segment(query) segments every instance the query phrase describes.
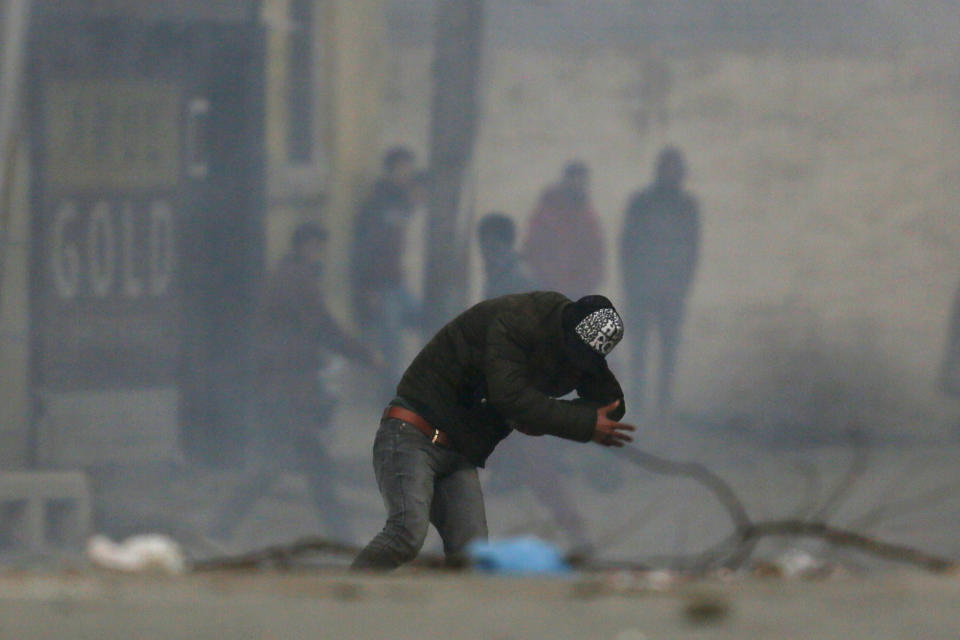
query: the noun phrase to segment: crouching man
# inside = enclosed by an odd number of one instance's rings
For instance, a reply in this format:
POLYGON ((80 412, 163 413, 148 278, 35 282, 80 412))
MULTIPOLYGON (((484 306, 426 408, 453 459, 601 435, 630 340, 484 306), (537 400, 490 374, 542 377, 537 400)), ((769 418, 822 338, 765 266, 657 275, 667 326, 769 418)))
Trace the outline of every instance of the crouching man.
POLYGON ((373 454, 376 479, 388 513, 386 525, 355 559, 352 568, 389 570, 413 559, 422 547, 430 522, 438 529, 448 558, 459 556, 469 542, 487 537, 484 503, 477 472, 499 442, 515 429, 527 435, 552 435, 582 442, 593 441, 606 446, 624 446, 635 427, 618 421, 624 414, 623 391, 607 365, 606 356, 622 338, 624 324, 607 297, 590 295, 575 302, 556 292, 534 292, 500 297, 476 304, 441 329, 417 356, 399 381, 397 396, 385 410, 374 443, 373 454), (572 400, 556 399, 575 390, 579 397, 572 400))

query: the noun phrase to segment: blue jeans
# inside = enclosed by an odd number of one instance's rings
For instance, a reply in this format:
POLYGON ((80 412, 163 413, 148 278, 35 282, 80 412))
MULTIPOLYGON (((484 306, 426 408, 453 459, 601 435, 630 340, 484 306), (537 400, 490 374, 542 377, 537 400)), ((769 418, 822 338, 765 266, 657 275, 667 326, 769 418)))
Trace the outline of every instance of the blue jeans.
POLYGON ((488 537, 484 503, 476 467, 460 453, 432 444, 424 434, 408 423, 392 418, 381 421, 373 449, 373 461, 377 481, 388 515, 386 525, 360 553, 351 568, 389 570, 413 559, 422 548, 430 522, 436 527, 442 539, 447 559, 459 556, 471 541, 488 537))

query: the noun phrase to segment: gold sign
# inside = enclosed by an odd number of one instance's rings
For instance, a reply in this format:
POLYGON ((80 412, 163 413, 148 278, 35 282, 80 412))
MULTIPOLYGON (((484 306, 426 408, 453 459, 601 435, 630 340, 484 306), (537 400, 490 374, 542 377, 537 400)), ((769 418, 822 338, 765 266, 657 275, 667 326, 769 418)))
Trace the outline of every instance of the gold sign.
POLYGON ((52 188, 127 190, 172 188, 178 183, 180 171, 180 93, 177 85, 155 81, 133 80, 51 82, 44 91, 47 171, 48 183, 52 188))

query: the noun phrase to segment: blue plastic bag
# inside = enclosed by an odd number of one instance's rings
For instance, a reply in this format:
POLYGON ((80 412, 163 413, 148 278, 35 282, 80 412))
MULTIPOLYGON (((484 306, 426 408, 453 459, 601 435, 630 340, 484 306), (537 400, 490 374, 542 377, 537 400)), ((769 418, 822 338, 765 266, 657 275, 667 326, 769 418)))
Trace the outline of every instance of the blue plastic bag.
POLYGON ((554 545, 534 537, 519 537, 497 541, 476 541, 467 546, 467 552, 472 564, 477 570, 489 573, 506 574, 533 574, 540 575, 569 573, 571 568, 558 548, 554 545))

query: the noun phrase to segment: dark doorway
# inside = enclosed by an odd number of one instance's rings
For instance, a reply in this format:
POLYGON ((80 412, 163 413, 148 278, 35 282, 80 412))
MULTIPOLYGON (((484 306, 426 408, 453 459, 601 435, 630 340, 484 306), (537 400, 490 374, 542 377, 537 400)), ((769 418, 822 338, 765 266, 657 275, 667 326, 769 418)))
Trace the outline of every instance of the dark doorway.
POLYGON ((110 16, 59 15, 48 10, 34 17, 31 32, 31 82, 33 154, 32 381, 41 415, 45 401, 58 394, 153 388, 176 388, 182 450, 193 459, 221 465, 234 459, 241 445, 245 422, 247 328, 257 279, 263 265, 264 155, 263 146, 263 46, 260 28, 253 23, 157 22, 110 16))

